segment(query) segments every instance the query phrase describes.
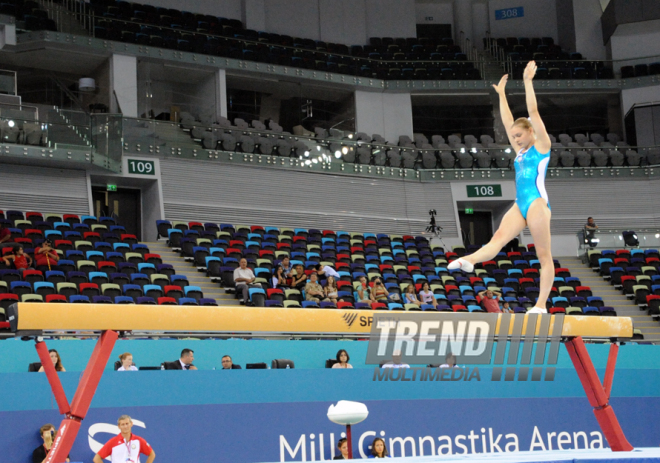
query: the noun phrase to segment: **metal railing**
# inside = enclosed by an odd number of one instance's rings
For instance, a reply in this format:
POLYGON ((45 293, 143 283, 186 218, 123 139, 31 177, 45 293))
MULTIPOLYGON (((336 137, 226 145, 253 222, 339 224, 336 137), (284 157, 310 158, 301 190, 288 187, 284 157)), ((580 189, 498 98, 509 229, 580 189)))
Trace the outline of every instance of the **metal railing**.
POLYGON ((635 229, 599 228, 600 229, 587 231, 583 229, 576 233, 576 237, 578 244, 578 253, 585 253, 590 250, 617 249, 625 248, 634 249, 660 249, 660 229, 652 228, 635 229), (623 235, 623 231, 634 231, 637 238, 638 244, 632 246, 627 244, 623 235))

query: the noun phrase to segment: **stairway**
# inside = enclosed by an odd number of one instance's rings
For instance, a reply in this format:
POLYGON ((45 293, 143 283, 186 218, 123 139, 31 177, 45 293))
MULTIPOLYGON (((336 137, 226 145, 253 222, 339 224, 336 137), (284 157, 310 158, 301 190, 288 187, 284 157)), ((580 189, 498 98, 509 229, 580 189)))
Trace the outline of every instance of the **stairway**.
POLYGON ((72 120, 72 117, 78 117, 85 116, 84 113, 76 113, 62 110, 57 107, 51 107, 48 112, 48 141, 49 147, 59 146, 61 148, 72 146, 78 148, 91 146, 88 131, 90 122, 81 120, 79 121, 72 120))
POLYGON ((239 305, 239 301, 234 298, 233 294, 226 294, 223 287, 206 276, 206 274, 198 271, 196 267, 193 266, 191 262, 187 262, 177 253, 173 252, 164 239, 157 242, 145 242, 151 252, 161 255, 163 263, 172 265, 177 274, 184 274, 188 279, 190 285, 200 287, 203 293, 205 298, 214 298, 220 306, 235 306, 239 305))
POLYGON ((608 281, 603 279, 599 274, 595 272, 578 257, 561 257, 559 260, 562 266, 570 270, 571 276, 579 278, 582 285, 591 287, 594 296, 602 297, 605 305, 614 307, 618 315, 632 318, 633 322, 634 328, 640 329, 644 337, 644 341, 660 343, 660 323, 647 314, 618 290, 613 287, 608 281))
POLYGON ((483 79, 487 81, 491 81, 498 82, 506 72, 506 71, 502 63, 497 61, 493 58, 486 54, 486 61, 484 62, 483 75, 483 79))

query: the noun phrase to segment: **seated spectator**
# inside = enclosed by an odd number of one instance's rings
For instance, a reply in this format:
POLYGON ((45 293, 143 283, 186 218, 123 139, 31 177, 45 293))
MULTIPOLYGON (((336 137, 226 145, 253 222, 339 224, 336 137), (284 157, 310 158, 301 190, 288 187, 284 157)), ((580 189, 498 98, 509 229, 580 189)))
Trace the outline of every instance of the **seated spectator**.
POLYGON ((299 264, 295 268, 295 273, 292 277, 292 282, 291 286, 296 289, 303 290, 307 282, 307 275, 305 274, 303 266, 299 264))
MULTIPOLYGON (((32 463, 40 463, 44 462, 46 458, 52 447, 57 430, 56 430, 54 425, 49 423, 42 426, 39 431, 40 433, 40 437, 43 439, 44 443, 38 447, 33 451, 32 458, 32 463)), ((70 457, 66 457, 66 462, 70 461, 70 457)))
POLYGON ((334 457, 333 460, 339 460, 343 459, 347 460, 349 459, 348 454, 348 446, 347 439, 345 438, 341 438, 338 442, 337 447, 340 451, 340 455, 334 457))
POLYGON ((290 258, 286 255, 282 260, 280 264, 285 272, 283 274, 285 278, 289 278, 290 277, 293 270, 292 266, 290 262, 290 258))
POLYGON ((340 279, 340 276, 332 267, 328 266, 324 266, 320 264, 318 264, 315 268, 317 273, 319 277, 323 276, 327 277, 331 276, 336 279, 340 279))
POLYGON ((164 366, 166 370, 197 370, 197 367, 193 365, 194 357, 194 351, 188 348, 182 350, 180 357, 181 358, 177 360, 172 362, 164 362, 163 366, 164 366))
POLYGON ((133 360, 133 355, 127 352, 122 354, 119 357, 122 365, 116 370, 118 371, 138 371, 138 368, 134 365, 133 360))
POLYGON ((59 260, 59 256, 57 252, 52 248, 52 244, 50 240, 45 240, 40 247, 35 248, 35 268, 43 272, 57 269, 57 264, 59 260))
POLYGON ((304 287, 305 297, 307 301, 319 302, 322 300, 327 301, 324 290, 318 282, 318 277, 315 272, 310 275, 310 282, 304 287))
POLYGON ((341 349, 337 352, 336 356, 337 362, 332 366, 333 370, 335 368, 351 369, 354 367, 348 363, 350 359, 350 358, 346 350, 342 349, 341 349))
POLYGON ((371 447, 371 454, 368 458, 388 458, 389 454, 386 447, 384 439, 377 437, 373 440, 371 447))
POLYGON ((390 361, 382 365, 381 368, 410 368, 409 364, 402 363, 402 354, 400 350, 396 350, 398 351, 394 351, 392 357, 392 361, 390 361))
POLYGON ((358 280, 360 284, 357 288, 358 298, 358 302, 371 304, 373 301, 370 295, 370 289, 368 285, 367 280, 365 276, 360 276, 358 280))
POLYGON ((334 276, 328 276, 327 279, 326 284, 323 288, 325 296, 325 298, 336 304, 337 303, 338 293, 337 285, 334 276))
POLYGON ((371 298, 373 302, 377 302, 388 303, 389 301, 388 297, 389 293, 383 284, 382 280, 377 276, 373 281, 373 286, 371 290, 371 298))
POLYGON ((419 296, 420 301, 424 304, 430 304, 436 307, 437 305, 437 301, 435 298, 434 293, 430 291, 429 282, 424 282, 422 286, 422 290, 420 291, 419 296))
POLYGON ((414 304, 418 306, 418 307, 421 306, 421 302, 417 297, 414 284, 410 283, 406 288, 404 295, 403 302, 406 304, 414 304))
POLYGON ((239 267, 235 269, 233 274, 236 285, 236 290, 242 292, 242 296, 241 305, 249 305, 249 288, 261 288, 261 285, 253 284, 255 280, 255 276, 252 270, 247 267, 247 261, 245 258, 241 258, 239 267))
POLYGON ((451 353, 447 353, 445 361, 445 363, 441 365, 440 364, 440 368, 459 368, 456 364, 456 359, 455 355, 451 353))
MULTIPOLYGON (((55 367, 55 370, 59 372, 64 372, 66 371, 64 367, 62 365, 61 359, 58 352, 54 349, 50 349, 49 352, 50 358, 52 362, 55 367)), ((42 365, 38 371, 39 372, 43 372, 45 371, 43 365, 42 365)))
POLYGON ((223 370, 234 369, 241 369, 241 365, 233 364, 232 358, 228 355, 226 355, 222 357, 221 361, 223 370))
POLYGON ((273 270, 272 281, 272 288, 287 288, 287 283, 284 269, 280 264, 273 270))
POLYGON ((504 301, 502 305, 502 312, 507 313, 514 313, 513 309, 510 306, 509 302, 505 301, 504 301))
POLYGON ((0 226, 0 248, 6 247, 13 246, 13 239, 11 235, 11 231, 7 228, 6 228, 1 225, 0 226))
POLYGON ((482 298, 481 303, 482 307, 489 313, 498 313, 502 312, 499 305, 501 294, 497 292, 489 290, 478 292, 478 296, 482 298))
POLYGON ((32 264, 32 258, 28 255, 24 253, 24 248, 20 245, 14 245, 12 254, 5 255, 3 258, 4 261, 7 266, 11 266, 11 262, 13 262, 13 265, 16 270, 24 270, 29 268, 32 264))

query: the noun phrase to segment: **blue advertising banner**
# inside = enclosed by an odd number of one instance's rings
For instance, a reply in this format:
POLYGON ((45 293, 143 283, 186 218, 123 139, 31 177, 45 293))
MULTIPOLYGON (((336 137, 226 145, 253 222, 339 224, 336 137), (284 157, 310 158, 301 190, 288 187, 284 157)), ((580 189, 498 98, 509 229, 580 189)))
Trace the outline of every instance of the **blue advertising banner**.
POLYGON ((524 17, 524 9, 521 5, 520 7, 509 8, 497 10, 495 10, 495 20, 503 20, 508 19, 519 18, 524 17))
MULTIPOLYGON (((90 461, 97 450, 117 432, 116 421, 121 414, 130 414, 135 422, 134 433, 146 439, 163 461, 261 462, 266 461, 316 461, 333 458, 337 440, 342 437, 343 428, 330 422, 326 415, 330 405, 342 399, 364 402, 369 410, 369 418, 353 427, 355 457, 367 457, 374 437, 383 437, 392 456, 413 456, 447 454, 471 454, 608 447, 573 370, 559 369, 553 382, 489 382, 490 370, 483 369, 480 380, 408 382, 377 380, 373 370, 357 370, 289 370, 181 372, 132 372, 105 374, 71 453, 72 461, 90 461)), ((33 449, 40 445, 38 428, 48 422, 59 425, 60 418, 44 375, 20 373, 0 375, 6 394, 0 405, 0 445, 4 461, 29 463, 33 449)), ((611 403, 630 442, 635 446, 657 446, 660 433, 660 398, 657 393, 659 370, 617 370, 611 403)), ((70 399, 80 375, 65 372, 60 376, 70 399)))

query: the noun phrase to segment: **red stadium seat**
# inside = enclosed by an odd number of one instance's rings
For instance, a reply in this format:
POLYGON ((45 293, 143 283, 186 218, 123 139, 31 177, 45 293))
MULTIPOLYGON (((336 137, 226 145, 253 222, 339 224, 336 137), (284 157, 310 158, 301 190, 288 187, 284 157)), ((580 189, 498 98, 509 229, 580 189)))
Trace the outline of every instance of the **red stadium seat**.
POLYGON ((48 303, 54 302, 55 303, 66 303, 67 301, 66 297, 64 295, 58 294, 49 294, 51 295, 46 295, 45 300, 48 303))
POLYGON ((158 305, 178 305, 176 299, 175 299, 171 297, 160 297, 157 299, 158 305))

